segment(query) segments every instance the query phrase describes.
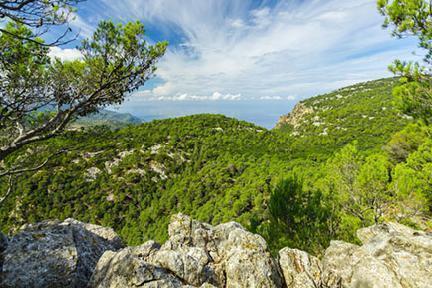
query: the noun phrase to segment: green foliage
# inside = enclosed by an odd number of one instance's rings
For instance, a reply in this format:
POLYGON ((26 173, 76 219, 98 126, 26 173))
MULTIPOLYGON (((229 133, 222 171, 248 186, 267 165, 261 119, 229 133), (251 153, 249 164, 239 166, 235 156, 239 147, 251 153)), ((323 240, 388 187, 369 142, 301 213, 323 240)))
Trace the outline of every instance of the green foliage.
POLYGON ((431 131, 430 127, 416 123, 411 123, 401 130, 393 135, 388 143, 384 147, 384 149, 387 153, 391 162, 395 164, 398 163, 405 162, 409 154, 417 150, 420 145, 429 138, 431 137, 431 131))
POLYGON ((82 44, 78 47, 83 57, 74 61, 51 60, 48 55, 49 49, 29 28, 22 24, 12 23, 7 24, 5 29, 0 30, 0 48, 4 57, 0 57, 0 71, 2 75, 0 82, 0 126, 3 130, 0 134, 0 160, 5 159, 8 155, 29 144, 57 136, 71 122, 78 116, 85 116, 109 105, 122 103, 126 93, 138 89, 151 77, 156 69, 156 63, 166 50, 167 42, 161 42, 151 45, 146 42, 143 23, 133 22, 125 24, 115 24, 111 21, 101 21, 92 38, 83 40, 82 44), (40 115, 43 110, 43 117, 34 117, 40 115))
POLYGON ((324 195, 319 191, 313 192, 305 190, 302 182, 294 176, 289 177, 277 183, 273 191, 269 200, 268 208, 270 215, 270 220, 269 225, 263 225, 263 229, 262 233, 267 239, 271 239, 270 243, 273 250, 286 246, 290 247, 294 247, 313 252, 317 254, 328 245, 333 236, 331 228, 332 214, 330 207, 326 206, 324 199, 324 195))
POLYGON ((421 47, 428 50, 432 47, 430 41, 432 38, 432 24, 430 20, 432 6, 430 1, 424 0, 378 0, 377 2, 379 11, 386 17, 384 24, 385 27, 391 27, 395 36, 401 37, 407 35, 413 35, 419 38, 421 47))
POLYGON ((397 59, 391 67, 390 65, 390 69, 395 75, 400 75, 400 85, 393 89, 393 93, 395 97, 398 108, 405 113, 423 121, 427 124, 430 124, 432 117, 432 98, 430 93, 432 89, 432 82, 424 67, 420 67, 418 63, 402 62, 397 59))
POLYGON ((385 213, 386 206, 390 204, 392 196, 388 186, 391 181, 390 171, 391 171, 390 163, 385 155, 375 154, 367 157, 359 172, 357 179, 358 190, 359 192, 358 198, 359 205, 362 209, 362 211, 366 211, 366 217, 373 218, 375 224, 379 222, 385 213))
POLYGON ((394 188, 401 202, 401 209, 407 210, 405 213, 415 216, 421 216, 422 214, 432 212, 432 143, 429 137, 415 152, 411 153, 405 163, 402 163, 396 166, 394 170, 394 188))
POLYGON ((419 218, 430 212, 431 203, 430 199, 431 189, 429 176, 431 171, 429 167, 431 158, 429 154, 430 128, 432 121, 432 80, 430 72, 432 60, 432 24, 430 20, 432 15, 432 6, 431 1, 421 0, 378 0, 378 7, 381 13, 385 18, 384 26, 392 28, 394 36, 399 37, 411 36, 418 39, 419 45, 424 51, 423 66, 418 63, 396 60, 389 70, 400 76, 400 85, 394 88, 393 93, 397 100, 399 108, 404 112, 412 116, 422 123, 407 128, 395 135, 386 148, 393 163, 398 163, 393 170, 391 188, 398 201, 394 210, 401 215, 400 220, 412 224, 417 224, 419 218))
POLYGON ((395 95, 399 101, 399 106, 404 112, 422 120, 429 124, 432 120, 432 99, 431 95, 432 85, 430 71, 430 67, 432 59, 432 30, 431 13, 432 9, 431 2, 426 0, 378 0, 378 7, 382 15, 386 16, 384 24, 385 27, 392 27, 393 35, 400 37, 412 36, 418 39, 419 43, 419 47, 425 51, 424 62, 426 67, 414 62, 405 62, 397 59, 389 69, 395 74, 401 76, 400 80, 401 85, 394 90, 395 95))

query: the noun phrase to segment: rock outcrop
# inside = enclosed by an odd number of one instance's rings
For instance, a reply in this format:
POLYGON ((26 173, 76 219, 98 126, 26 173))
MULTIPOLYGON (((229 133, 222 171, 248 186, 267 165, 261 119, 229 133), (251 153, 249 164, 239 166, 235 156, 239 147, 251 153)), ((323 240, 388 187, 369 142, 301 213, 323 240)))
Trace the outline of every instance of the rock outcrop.
POLYGON ((291 112, 286 115, 281 116, 278 121, 276 128, 280 128, 285 125, 289 125, 293 127, 294 131, 295 130, 301 125, 303 120, 305 116, 314 112, 313 108, 306 106, 303 102, 299 102, 293 109, 291 112))
POLYGON ((160 247, 153 242, 148 242, 141 246, 133 248, 126 248, 116 253, 106 252, 100 260, 92 277, 91 286, 100 288, 111 287, 182 287, 189 285, 196 287, 283 287, 283 281, 277 264, 268 251, 267 244, 261 236, 248 232, 241 226, 234 222, 213 226, 195 221, 185 215, 179 214, 172 217, 168 232, 170 237, 168 241, 160 247), (127 265, 136 269, 123 269, 127 265))
POLYGON ((32 225, 26 225, 22 227, 20 232, 8 241, 7 247, 3 252, 3 267, 0 279, 0 287, 86 287, 96 265, 103 253, 108 250, 117 250, 123 247, 121 240, 112 229, 90 224, 86 224, 72 219, 68 219, 62 222, 58 221, 47 221, 32 225))
POLYGON ((358 230, 358 237, 362 242, 361 246, 333 240, 321 260, 297 249, 283 248, 276 258, 272 257, 263 238, 247 231, 240 225, 234 222, 214 226, 196 221, 185 215, 177 214, 172 217, 169 227, 169 240, 162 245, 149 241, 140 246, 123 248, 117 235, 110 229, 83 223, 70 219, 63 222, 44 222, 23 227, 21 232, 8 241, 6 237, 1 237, 0 251, 4 257, 4 266, 1 275, 1 287, 89 287, 102 288, 155 287, 166 288, 189 287, 297 287, 301 288, 380 287, 432 287, 432 235, 394 223, 381 224, 358 230))
POLYGON ((378 288, 432 287, 432 235, 411 229, 405 226, 394 223, 388 223, 360 229, 357 234, 363 245, 359 246, 337 241, 333 241, 325 253, 322 263, 323 273, 322 277, 323 283, 329 287, 363 287, 378 288))

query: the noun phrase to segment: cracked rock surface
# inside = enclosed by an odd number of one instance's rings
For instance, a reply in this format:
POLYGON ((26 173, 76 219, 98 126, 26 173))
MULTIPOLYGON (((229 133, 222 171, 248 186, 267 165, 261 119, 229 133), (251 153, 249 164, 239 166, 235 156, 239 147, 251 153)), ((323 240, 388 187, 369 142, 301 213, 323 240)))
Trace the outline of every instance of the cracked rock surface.
POLYGON ((234 222, 213 226, 196 221, 185 215, 177 214, 172 217, 169 227, 169 240, 160 247, 151 241, 137 247, 124 249, 116 253, 106 252, 98 263, 91 282, 91 286, 100 288, 107 287, 237 287, 283 287, 283 281, 276 261, 271 257, 265 241, 261 236, 248 232, 240 225, 234 222), (134 267, 134 269, 121 270, 125 266, 134 267), (133 265, 125 263, 134 263, 133 265))
POLYGON ((99 259, 106 250, 116 250, 123 247, 121 240, 112 229, 90 224, 86 224, 73 219, 67 219, 63 221, 46 221, 36 224, 23 226, 18 234, 8 241, 6 249, 2 252, 3 264, 0 280, 0 287, 85 287, 88 282, 99 259))
POLYGON ((362 242, 362 246, 353 245, 339 241, 332 241, 330 246, 326 251, 322 261, 323 275, 323 283, 330 287, 362 287, 379 288, 392 287, 397 288, 420 287, 432 287, 432 235, 421 231, 417 231, 397 223, 385 223, 358 230, 357 235, 362 242))

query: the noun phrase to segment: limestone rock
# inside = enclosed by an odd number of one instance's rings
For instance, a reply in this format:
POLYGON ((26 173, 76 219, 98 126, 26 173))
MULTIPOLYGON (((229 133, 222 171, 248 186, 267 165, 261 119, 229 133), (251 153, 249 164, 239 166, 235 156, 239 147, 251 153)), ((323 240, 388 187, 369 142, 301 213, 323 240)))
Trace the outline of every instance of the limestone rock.
POLYGON ((91 283, 92 287, 104 288, 125 287, 151 287, 142 285, 152 282, 153 287, 183 287, 180 285, 190 285, 196 287, 257 287, 282 287, 283 283, 277 264, 271 256, 262 237, 248 232, 240 225, 234 222, 213 226, 193 220, 187 216, 178 213, 172 217, 169 227, 169 240, 159 248, 155 245, 147 243, 134 249, 126 249, 116 253, 106 252, 99 262, 91 283), (121 278, 117 280, 120 268, 126 265, 122 262, 133 263, 121 278), (134 283, 139 282, 145 278, 145 282, 140 286, 134 283), (129 282, 138 277, 139 281, 129 282), (148 276, 136 276, 144 273, 148 276), (150 251, 139 253, 135 251, 150 251))
POLYGON ((326 250, 322 264, 323 270, 323 282, 329 287, 395 287, 431 287, 432 279, 432 237, 424 232, 417 231, 396 223, 386 223, 358 230, 358 235, 364 245, 359 246, 337 241, 332 241, 330 247, 326 250))
POLYGON ((280 251, 276 261, 269 253, 266 242, 261 236, 246 231, 240 224, 233 222, 213 226, 193 220, 187 216, 178 213, 172 217, 168 230, 169 238, 162 246, 151 240, 140 246, 123 248, 119 238, 112 229, 84 223, 71 219, 61 221, 48 221, 23 227, 20 233, 10 239, 0 233, 0 256, 4 257, 3 268, 0 278, 0 287, 83 287, 106 288, 150 287, 171 288, 251 287, 314 288, 322 287, 331 288, 385 288, 432 287, 432 235, 394 223, 381 224, 358 230, 358 237, 362 242, 361 246, 333 240, 321 261, 305 252, 295 249, 285 248, 280 251))
POLYGON ((318 258, 312 256, 305 252, 300 250, 287 248, 283 248, 279 253, 279 264, 282 270, 286 285, 289 288, 309 288, 321 287, 321 271, 320 262, 318 258))
POLYGON ((206 282, 219 287, 280 287, 282 281, 277 264, 270 255, 265 240, 260 236, 246 231, 240 224, 233 222, 222 224, 214 227, 194 220, 182 214, 177 214, 172 217, 169 227, 169 234, 170 238, 162 247, 153 260, 174 272, 190 284, 198 286, 206 282), (172 265, 164 265, 164 251, 173 251, 184 257, 180 261, 184 268, 183 272, 176 269, 172 269, 172 265), (191 278, 190 273, 196 275, 191 278))
POLYGON ((184 287, 180 279, 171 274, 167 270, 149 263, 144 260, 157 250, 159 246, 153 242, 147 242, 141 246, 134 248, 127 248, 123 249, 118 252, 108 251, 103 254, 96 267, 90 282, 90 287, 106 288, 141 287, 150 287, 171 288, 184 287))
POLYGON ((311 107, 306 106, 304 102, 298 102, 300 103, 296 104, 292 111, 286 115, 281 116, 276 126, 278 128, 279 128, 285 125, 289 125, 293 127, 294 129, 295 130, 301 126, 305 116, 314 112, 313 108, 311 107))
POLYGON ((414 234, 425 233, 416 231, 406 226, 396 223, 390 222, 383 224, 379 225, 375 225, 368 227, 359 229, 356 234, 357 236, 363 244, 367 243, 375 237, 379 235, 385 235, 390 236, 390 234, 395 236, 399 234, 407 236, 411 236, 414 234))
POLYGON ((4 260, 0 287, 85 287, 101 255, 107 250, 116 250, 122 247, 121 240, 112 229, 84 223, 71 219, 67 219, 63 222, 57 221, 47 221, 32 225, 26 225, 22 227, 21 231, 10 240, 6 249, 3 254, 4 260))
MULTIPOLYGON (((184 288, 193 286, 189 285, 182 279, 176 276, 172 271, 150 263, 146 261, 154 256, 160 249, 160 245, 151 240, 140 246, 125 248, 117 252, 109 251, 105 252, 98 262, 90 282, 90 287, 105 288, 116 288, 139 287, 148 288, 152 287, 165 288, 184 288)), ((205 283, 199 287, 206 288, 216 287, 208 283, 205 283)))
POLYGON ((245 231, 239 224, 231 222, 232 223, 222 224, 215 227, 214 231, 217 236, 214 241, 217 243, 217 254, 221 259, 221 264, 224 269, 226 277, 226 287, 281 287, 283 281, 277 264, 272 258, 268 250, 266 242, 261 236, 245 231))

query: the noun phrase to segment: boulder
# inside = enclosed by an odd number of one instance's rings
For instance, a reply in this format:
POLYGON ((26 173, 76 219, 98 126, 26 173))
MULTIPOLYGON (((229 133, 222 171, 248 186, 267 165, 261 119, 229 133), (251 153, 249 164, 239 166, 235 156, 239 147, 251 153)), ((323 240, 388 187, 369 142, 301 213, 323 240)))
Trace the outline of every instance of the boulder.
POLYGON ((283 273, 285 283, 288 288, 312 288, 321 287, 321 273, 320 260, 317 258, 312 256, 305 252, 300 250, 287 248, 283 248, 283 249, 279 251, 279 264, 283 273))
POLYGON ((232 223, 223 224, 216 226, 214 230, 215 237, 211 240, 217 242, 215 257, 217 260, 219 257, 223 273, 221 275, 225 275, 226 279, 225 283, 226 287, 281 287, 283 282, 280 271, 276 261, 272 258, 265 241, 261 236, 245 231, 238 223, 230 222, 232 223))
POLYGON ((127 248, 116 253, 106 252, 99 262, 91 281, 91 286, 100 288, 111 287, 181 287, 189 285, 195 287, 282 287, 283 283, 277 263, 270 255, 266 243, 262 237, 248 232, 240 225, 234 222, 213 226, 193 220, 189 217, 178 213, 172 217, 169 227, 169 240, 160 247, 151 242, 132 249, 127 248), (124 263, 134 263, 129 270, 123 272, 124 263), (141 282, 140 286, 135 283, 141 282))
POLYGON ((431 287, 432 279, 432 237, 424 232, 417 231, 402 225, 394 223, 385 223, 358 230, 358 236, 363 245, 359 246, 338 241, 332 241, 329 248, 325 252, 322 262, 323 275, 322 280, 326 287, 368 287, 373 288, 384 287, 431 287))
POLYGON ((152 241, 150 241, 138 247, 128 247, 117 252, 109 251, 105 252, 99 261, 95 269, 90 283, 90 287, 109 288, 143 287, 176 288, 185 286, 179 278, 173 275, 167 270, 158 266, 153 265, 145 261, 149 256, 158 250, 160 246, 152 241))
POLYGON ((62 222, 58 221, 46 221, 36 224, 23 226, 18 234, 11 238, 3 254, 4 258, 0 287, 86 287, 88 282, 99 259, 106 250, 117 250, 123 246, 120 239, 112 229, 90 224, 86 224, 72 219, 68 219, 62 222))

